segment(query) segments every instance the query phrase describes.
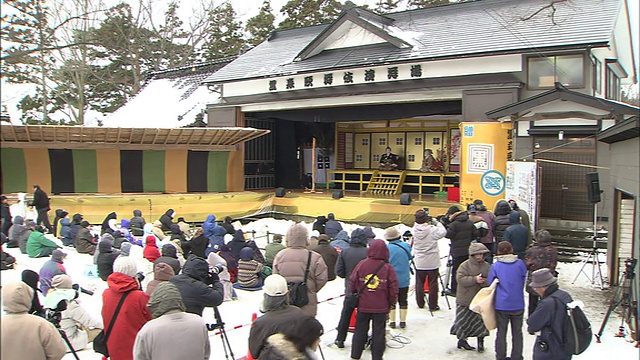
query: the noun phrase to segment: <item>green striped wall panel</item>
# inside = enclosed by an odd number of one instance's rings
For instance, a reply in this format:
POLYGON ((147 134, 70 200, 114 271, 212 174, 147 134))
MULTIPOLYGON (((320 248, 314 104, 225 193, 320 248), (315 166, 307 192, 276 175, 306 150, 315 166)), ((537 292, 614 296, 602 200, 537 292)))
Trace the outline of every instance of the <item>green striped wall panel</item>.
POLYGON ((98 193, 98 181, 97 160, 96 151, 89 149, 73 149, 73 158, 75 189, 75 193, 98 193))
POLYGON ((149 150, 145 150, 143 153, 143 158, 142 165, 143 169, 142 173, 143 187, 144 192, 165 192, 165 182, 164 178, 165 174, 165 151, 149 150))
POLYGON ((2 148, 0 151, 1 156, 0 158, 2 169, 3 193, 21 192, 27 192, 27 178, 24 153, 22 149, 8 148, 2 148))
POLYGON ((209 152, 207 171, 207 190, 210 192, 227 192, 227 164, 229 156, 229 152, 209 152))

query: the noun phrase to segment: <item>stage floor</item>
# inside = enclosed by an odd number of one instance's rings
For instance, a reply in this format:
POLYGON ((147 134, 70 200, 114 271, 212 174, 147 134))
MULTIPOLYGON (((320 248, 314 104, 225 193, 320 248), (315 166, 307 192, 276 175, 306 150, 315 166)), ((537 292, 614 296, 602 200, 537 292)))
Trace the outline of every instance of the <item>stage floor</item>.
POLYGON ((411 194, 412 200, 411 205, 400 205, 400 195, 375 195, 351 191, 344 191, 344 197, 340 199, 332 199, 333 190, 320 189, 313 193, 289 189, 283 197, 276 197, 274 190, 249 191, 230 193, 146 194, 69 194, 51 196, 51 210, 49 214, 52 221, 56 209, 64 209, 71 214, 80 213, 85 219, 93 224, 100 224, 107 214, 115 210, 119 218, 131 218, 134 209, 141 210, 146 221, 155 221, 169 209, 175 209, 177 217, 184 217, 187 222, 202 222, 210 214, 214 214, 219 221, 230 215, 234 220, 241 218, 271 216, 309 221, 318 216, 333 213, 339 221, 377 225, 383 225, 397 223, 413 224, 413 215, 418 209, 429 208, 432 216, 444 214, 450 206, 459 204, 433 195, 425 195, 411 194))

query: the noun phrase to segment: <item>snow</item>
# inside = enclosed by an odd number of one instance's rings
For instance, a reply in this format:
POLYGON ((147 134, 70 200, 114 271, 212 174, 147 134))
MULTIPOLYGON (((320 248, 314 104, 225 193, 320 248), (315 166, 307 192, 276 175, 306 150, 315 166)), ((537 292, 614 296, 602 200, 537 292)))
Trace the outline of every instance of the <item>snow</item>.
POLYGON ((144 128, 174 128, 181 127, 195 122, 195 116, 206 109, 206 105, 217 102, 219 97, 217 93, 211 93, 206 86, 198 86, 192 94, 185 96, 190 88, 182 87, 181 79, 155 79, 148 84, 132 99, 124 106, 113 113, 104 118, 103 123, 105 127, 144 128))
MULTIPOLYGON (((428 310, 417 308, 412 288, 409 294, 409 309, 406 329, 388 329, 386 359, 418 359, 429 353, 429 359, 494 359, 495 330, 485 342, 487 350, 483 354, 456 349, 456 338, 448 333, 455 316, 455 298, 449 296, 450 310, 444 297, 439 298, 440 310, 431 315, 428 310)), ((252 314, 260 315, 258 310, 263 296, 261 291, 252 292, 237 290, 238 300, 225 302, 218 307, 233 354, 227 359, 239 359, 247 354, 247 342, 252 314)), ((560 287, 568 291, 574 299, 583 301, 586 305, 585 311, 591 322, 594 333, 598 331, 614 289, 601 290, 583 275, 578 276, 575 284, 570 283, 581 268, 582 262, 558 264, 560 287)), ((336 335, 335 327, 340 315, 344 285, 343 279, 338 278, 325 286, 319 293, 318 319, 324 326, 321 349, 325 359, 344 359, 350 357, 351 335, 347 337, 344 350, 332 345, 336 335)), ((83 306, 95 316, 100 316, 101 294, 107 284, 100 279, 84 277, 84 268, 92 263, 92 256, 76 253, 73 248, 64 248, 68 255, 64 265, 72 279, 83 287, 96 290, 93 296, 81 294, 80 299, 83 306)), ((637 359, 640 353, 627 338, 614 337, 620 324, 620 317, 615 314, 608 321, 600 344, 594 341, 580 359, 612 358, 627 359, 637 359)), ((263 219, 241 226, 262 248, 266 243, 266 234, 283 234, 295 222, 286 220, 263 219)), ((1 284, 19 280, 23 270, 28 269, 38 271, 47 258, 31 259, 14 248, 5 250, 17 258, 17 269, 2 271, 1 284)), ((210 336, 212 351, 211 359, 226 359, 221 336, 215 331, 211 331, 210 336)), ((134 246, 130 254, 137 262, 140 270, 150 273, 151 264, 142 257, 142 248, 134 246)), ((524 358, 530 358, 535 337, 527 334, 524 328, 524 358)), ((442 261, 441 274, 446 273, 446 258, 449 247, 447 239, 441 239, 440 246, 442 261)), ((79 352, 80 359, 101 359, 91 348, 79 352)), ((206 307, 203 318, 208 323, 215 323, 213 310, 206 307)), ((377 238, 382 238, 385 229, 373 228, 377 238)), ((358 226, 354 224, 342 224, 349 233, 358 226)), ((402 233, 410 228, 398 224, 398 230, 402 233)), ((362 359, 368 359, 371 355, 366 349, 362 359)), ((74 359, 70 353, 64 359, 74 359)), ((148 275, 145 283, 151 279, 153 275, 148 275)), ((470 339, 470 344, 475 345, 475 339, 470 339)), ((305 224, 310 230, 312 224, 305 224)), ((591 270, 588 264, 586 270, 591 270)))

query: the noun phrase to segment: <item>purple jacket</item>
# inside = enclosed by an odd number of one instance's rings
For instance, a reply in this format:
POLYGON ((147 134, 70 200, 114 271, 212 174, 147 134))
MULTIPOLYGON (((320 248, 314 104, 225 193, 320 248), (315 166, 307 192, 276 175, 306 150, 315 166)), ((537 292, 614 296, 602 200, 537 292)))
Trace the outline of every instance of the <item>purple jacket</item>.
POLYGON ((395 270, 388 262, 389 258, 389 251, 384 241, 379 239, 371 241, 368 250, 367 258, 359 262, 351 274, 349 285, 350 292, 355 293, 359 291, 379 266, 384 264, 377 273, 375 278, 371 280, 360 295, 358 309, 364 313, 388 313, 392 304, 396 303, 398 292, 398 282, 395 270))

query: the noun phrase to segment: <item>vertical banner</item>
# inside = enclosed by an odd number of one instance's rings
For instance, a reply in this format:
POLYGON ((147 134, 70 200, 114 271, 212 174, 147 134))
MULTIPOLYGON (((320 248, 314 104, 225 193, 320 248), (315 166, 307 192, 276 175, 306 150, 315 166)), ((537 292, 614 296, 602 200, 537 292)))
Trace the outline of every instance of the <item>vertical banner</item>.
POLYGON ((508 123, 488 122, 465 122, 460 124, 461 145, 460 150, 460 187, 461 197, 460 201, 463 205, 471 203, 476 199, 480 199, 484 202, 488 209, 493 210, 494 204, 500 199, 504 199, 506 183, 505 175, 507 161, 511 159, 513 146, 511 135, 512 125, 508 123))
POLYGON ((534 234, 537 229, 537 197, 538 191, 537 184, 537 162, 507 161, 505 198, 515 200, 520 208, 525 210, 529 214, 531 222, 532 230, 534 234))

